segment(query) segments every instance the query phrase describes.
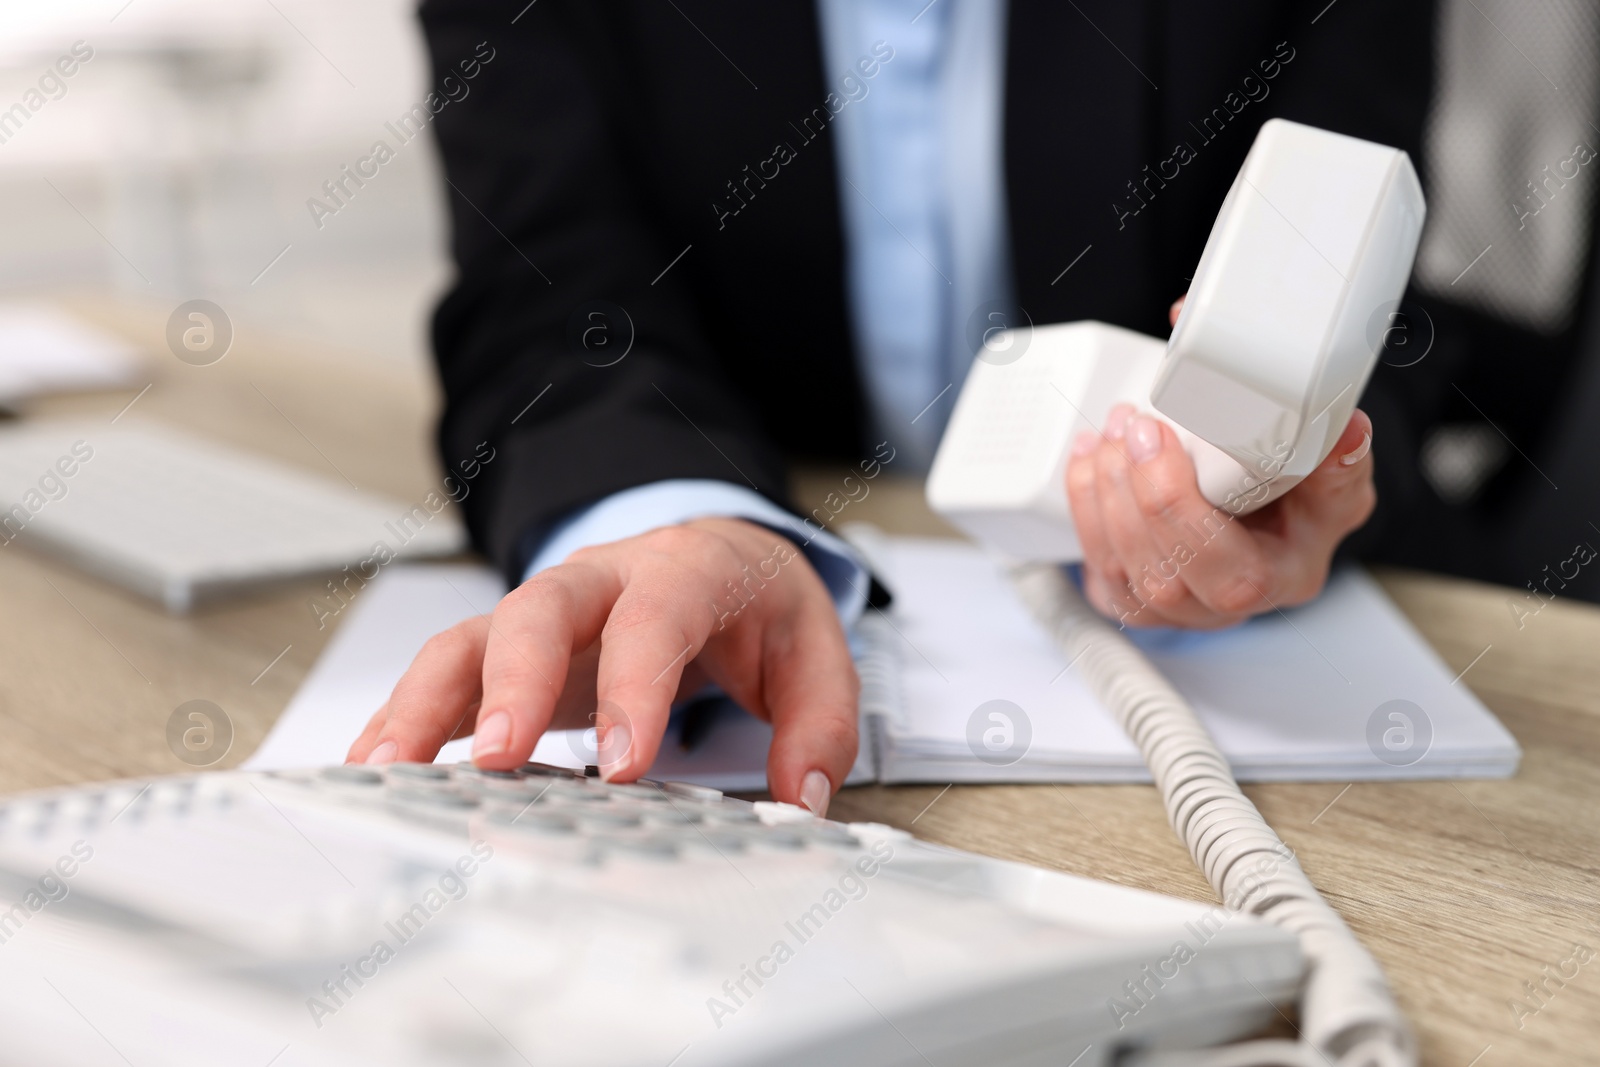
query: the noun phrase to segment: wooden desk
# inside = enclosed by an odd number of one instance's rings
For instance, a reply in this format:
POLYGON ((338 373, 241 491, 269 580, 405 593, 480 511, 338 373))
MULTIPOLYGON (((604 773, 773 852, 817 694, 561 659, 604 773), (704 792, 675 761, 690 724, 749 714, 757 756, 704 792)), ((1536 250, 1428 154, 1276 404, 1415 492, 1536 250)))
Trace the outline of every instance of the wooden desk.
MULTIPOLYGON (((1383 572, 1378 577, 1409 617, 1515 735, 1526 752, 1519 775, 1511 781, 1266 785, 1246 789, 1322 890, 1379 957, 1420 1035, 1426 1064, 1447 1067, 1595 1063, 1600 1045, 1600 959, 1593 960, 1518 1026, 1511 1005, 1571 955, 1574 942, 1600 949, 1600 608, 1553 603, 1519 630, 1503 589, 1409 573, 1383 572)), ((14 546, 0 551, 0 726, 12 743, 0 750, 0 790, 185 770, 165 745, 166 719, 185 700, 206 697, 229 712, 237 735, 223 766, 235 765, 262 739, 328 638, 305 603, 320 583, 310 580, 181 619, 14 546)), ((428 380, 349 359, 318 358, 247 335, 213 368, 191 368, 164 354, 163 314, 83 302, 80 308, 155 352, 149 388, 126 417, 161 419, 337 478, 333 465, 363 487, 418 501, 439 476, 429 445, 434 397, 428 380)), ((835 800, 833 815, 910 827, 927 840, 1205 901, 1213 896, 1168 825, 1153 790, 1139 785, 852 788, 835 800)), ((864 519, 904 532, 942 532, 913 485, 881 481, 840 520, 864 519)), ((112 418, 134 393, 47 404, 45 411, 112 418)), ((801 501, 820 501, 838 477, 824 472, 798 478, 801 501)))

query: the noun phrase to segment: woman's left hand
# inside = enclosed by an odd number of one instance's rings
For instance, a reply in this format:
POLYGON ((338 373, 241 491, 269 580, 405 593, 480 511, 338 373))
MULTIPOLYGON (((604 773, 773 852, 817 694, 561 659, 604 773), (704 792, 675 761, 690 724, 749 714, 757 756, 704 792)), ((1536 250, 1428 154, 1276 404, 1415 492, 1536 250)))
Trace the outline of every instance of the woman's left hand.
POLYGON ((1068 495, 1084 555, 1085 591, 1097 610, 1130 626, 1223 627, 1258 613, 1305 602, 1315 596, 1326 582, 1334 550, 1345 536, 1365 522, 1375 506, 1370 418, 1357 409, 1328 457, 1296 487, 1260 510, 1238 517, 1202 498, 1194 468, 1170 426, 1119 404, 1101 431, 1083 431, 1075 443, 1067 474, 1068 495))

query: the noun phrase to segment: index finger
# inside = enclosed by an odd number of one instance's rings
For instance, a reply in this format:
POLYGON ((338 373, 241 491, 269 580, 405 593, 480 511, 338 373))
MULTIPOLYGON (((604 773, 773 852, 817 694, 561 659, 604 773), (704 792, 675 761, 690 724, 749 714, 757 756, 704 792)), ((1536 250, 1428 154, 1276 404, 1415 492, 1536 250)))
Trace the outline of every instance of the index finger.
POLYGON ((600 721, 606 732, 599 759, 602 777, 630 780, 645 772, 654 762, 684 670, 703 650, 719 618, 707 594, 738 577, 743 562, 734 546, 719 534, 675 526, 650 533, 649 553, 641 555, 603 630, 596 684, 600 721))
POLYGON ((621 578, 603 553, 585 553, 583 557, 540 572, 507 595, 489 618, 482 665, 482 700, 474 735, 473 762, 486 769, 511 770, 525 762, 550 723, 567 678, 573 650, 587 648, 595 640, 621 588, 621 578))

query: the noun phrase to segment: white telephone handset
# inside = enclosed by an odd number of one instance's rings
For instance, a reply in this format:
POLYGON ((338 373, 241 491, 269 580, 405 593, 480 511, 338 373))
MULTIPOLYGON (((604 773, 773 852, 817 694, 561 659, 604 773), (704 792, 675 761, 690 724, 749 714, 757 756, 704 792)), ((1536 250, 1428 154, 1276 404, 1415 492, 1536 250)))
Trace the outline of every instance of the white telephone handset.
POLYGON ((1420 185, 1406 152, 1275 118, 1263 125, 1216 219, 1178 322, 1168 342, 1092 321, 1021 330, 978 353, 937 451, 925 492, 933 509, 973 537, 1017 559, 1074 562, 1082 557, 1064 490, 1070 444, 1080 430, 1101 427, 1112 405, 1127 402, 1169 421, 1193 459, 1204 498, 1236 515, 1255 510, 1290 489, 1325 458, 1344 428, 1373 367, 1410 275, 1426 210, 1420 185))

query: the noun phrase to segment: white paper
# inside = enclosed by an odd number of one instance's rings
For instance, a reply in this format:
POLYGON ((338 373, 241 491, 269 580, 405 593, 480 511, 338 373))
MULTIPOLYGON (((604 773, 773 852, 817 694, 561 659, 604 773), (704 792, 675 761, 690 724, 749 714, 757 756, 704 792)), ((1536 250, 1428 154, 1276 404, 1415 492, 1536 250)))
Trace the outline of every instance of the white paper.
POLYGON ((137 350, 122 339, 45 305, 0 304, 0 404, 10 405, 37 395, 58 392, 118 389, 134 385, 138 369, 137 350))

